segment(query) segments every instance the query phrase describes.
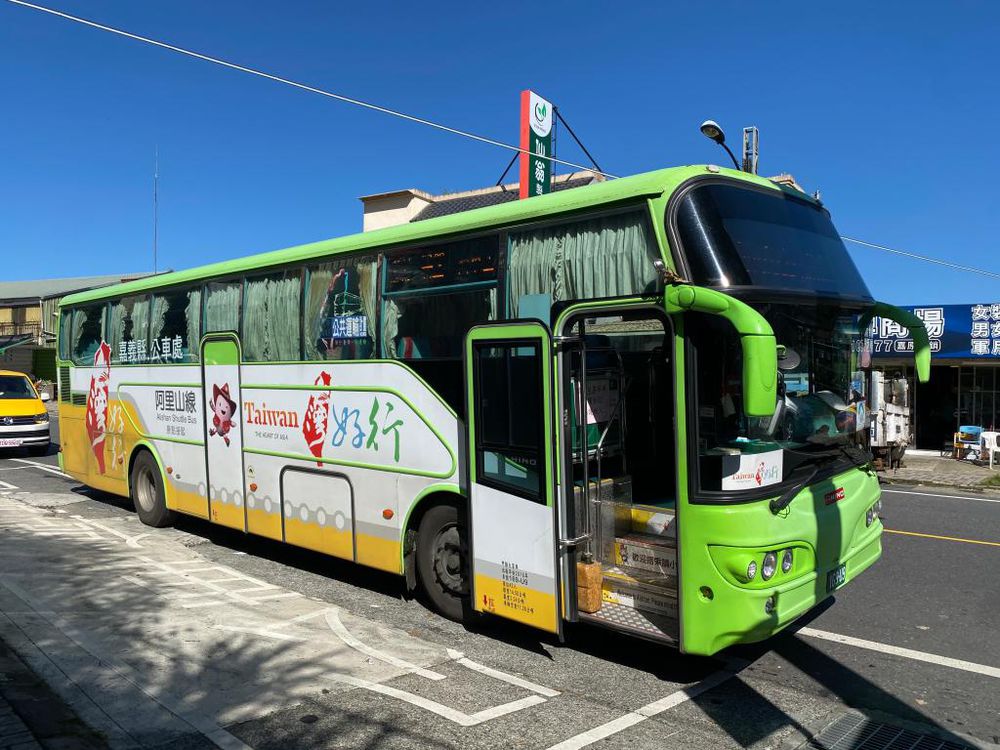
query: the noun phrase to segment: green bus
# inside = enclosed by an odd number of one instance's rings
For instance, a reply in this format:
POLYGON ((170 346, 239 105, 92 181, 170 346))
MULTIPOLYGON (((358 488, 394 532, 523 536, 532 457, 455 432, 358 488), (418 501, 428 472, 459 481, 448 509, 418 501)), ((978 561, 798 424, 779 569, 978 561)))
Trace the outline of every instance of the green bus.
POLYGON ((874 315, 889 317, 912 329, 918 375, 927 378, 930 352, 920 319, 873 299, 821 204, 796 190, 715 165, 668 169, 457 214, 162 275, 69 296, 61 303, 59 337, 60 467, 85 484, 132 499, 142 522, 161 527, 182 513, 402 575, 406 586, 452 619, 488 613, 561 635, 566 622, 587 622, 703 654, 773 635, 858 575, 880 557, 879 485, 867 452, 867 330, 874 315))

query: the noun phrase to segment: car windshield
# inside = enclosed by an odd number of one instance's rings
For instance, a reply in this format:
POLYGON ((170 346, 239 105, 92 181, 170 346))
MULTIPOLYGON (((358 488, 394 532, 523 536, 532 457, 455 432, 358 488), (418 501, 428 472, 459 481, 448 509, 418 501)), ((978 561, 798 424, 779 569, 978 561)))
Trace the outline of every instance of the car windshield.
POLYGON ((695 368, 700 489, 725 492, 758 490, 793 479, 792 474, 820 463, 858 464, 867 461, 868 409, 867 386, 871 346, 862 327, 864 310, 833 303, 757 303, 747 300, 772 324, 779 347, 778 396, 773 416, 750 419, 743 414, 740 345, 733 329, 705 317, 690 337, 697 353, 695 368))
POLYGON ((36 398, 35 392, 26 377, 19 375, 0 375, 0 399, 32 399, 36 398))

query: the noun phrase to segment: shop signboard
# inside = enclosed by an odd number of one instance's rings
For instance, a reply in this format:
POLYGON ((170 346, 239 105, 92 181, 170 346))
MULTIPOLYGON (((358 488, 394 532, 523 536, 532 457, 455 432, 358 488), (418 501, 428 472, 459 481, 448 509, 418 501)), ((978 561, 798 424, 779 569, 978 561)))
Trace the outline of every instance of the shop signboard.
POLYGON ((552 157, 552 141, 553 105, 531 90, 521 91, 520 134, 520 173, 519 198, 523 199, 550 192, 551 184, 552 162, 544 157, 552 157))
MULTIPOLYGON (((1000 303, 978 303, 961 305, 909 306, 903 308, 913 312, 923 320, 928 331, 933 359, 991 360, 1000 359, 1000 303)), ((874 358, 908 357, 913 351, 913 342, 908 329, 885 317, 875 317, 870 327, 871 349, 874 358)))

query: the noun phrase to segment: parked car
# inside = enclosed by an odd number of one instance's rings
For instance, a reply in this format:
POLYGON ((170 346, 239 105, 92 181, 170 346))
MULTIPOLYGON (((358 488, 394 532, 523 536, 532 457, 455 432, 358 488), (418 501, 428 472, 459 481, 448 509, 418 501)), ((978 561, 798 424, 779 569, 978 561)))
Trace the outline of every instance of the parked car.
POLYGON ((0 370, 0 449, 26 447, 33 455, 43 455, 48 451, 50 443, 50 432, 49 417, 44 403, 50 399, 48 393, 39 393, 26 375, 22 373, 4 370, 0 370))

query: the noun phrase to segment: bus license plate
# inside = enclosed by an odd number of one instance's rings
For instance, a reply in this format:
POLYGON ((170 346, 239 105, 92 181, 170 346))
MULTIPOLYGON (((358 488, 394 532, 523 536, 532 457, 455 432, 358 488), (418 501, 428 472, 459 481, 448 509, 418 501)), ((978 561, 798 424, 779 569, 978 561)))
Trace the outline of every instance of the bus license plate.
POLYGON ((16 438, 0 438, 0 447, 19 447, 22 443, 22 439, 16 438))
POLYGON ((827 580, 827 591, 830 592, 843 585, 846 579, 846 564, 842 564, 828 573, 827 580))

